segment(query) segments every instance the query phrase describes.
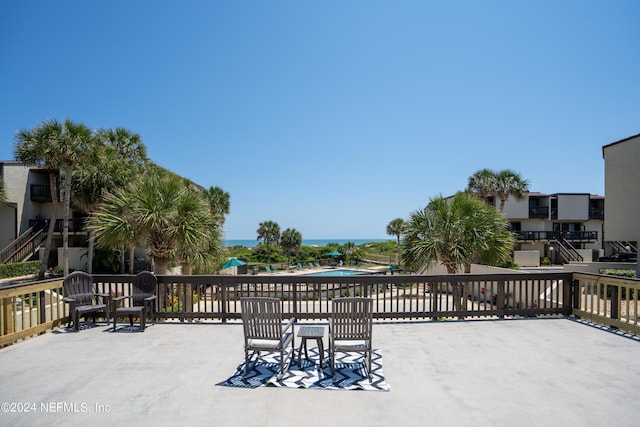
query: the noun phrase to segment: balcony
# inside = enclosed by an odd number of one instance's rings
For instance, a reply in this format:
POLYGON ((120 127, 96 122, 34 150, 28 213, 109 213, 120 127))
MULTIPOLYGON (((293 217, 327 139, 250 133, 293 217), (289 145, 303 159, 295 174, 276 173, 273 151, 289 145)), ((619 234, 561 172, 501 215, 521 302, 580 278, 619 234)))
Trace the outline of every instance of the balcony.
POLYGON ((549 217, 549 207, 543 207, 540 206, 536 207, 529 207, 529 218, 535 218, 548 219, 549 217))
MULTIPOLYGON (((86 218, 73 218, 69 220, 69 233, 85 233, 84 226, 86 218)), ((64 219, 57 219, 54 228, 54 233, 62 233, 63 231, 64 219)), ((38 221, 34 219, 29 219, 29 227, 34 227, 38 221)), ((49 219, 43 219, 44 225, 44 230, 47 231, 49 219)))
MULTIPOLYGON (((314 301, 295 298, 306 293, 306 283, 317 284, 320 278, 308 279, 301 276, 254 276, 222 278, 218 276, 160 277, 160 289, 186 295, 209 288, 219 298, 209 311, 203 299, 193 299, 190 311, 165 312, 168 321, 148 327, 144 333, 114 333, 102 323, 92 324, 77 333, 55 326, 51 332, 0 350, 2 391, 3 425, 100 425, 124 423, 136 425, 292 425, 300 422, 319 426, 338 419, 346 426, 391 425, 423 426, 433 420, 439 425, 518 426, 562 425, 604 425, 631 426, 637 423, 636 395, 640 364, 634 362, 640 343, 634 336, 617 333, 570 317, 498 319, 501 314, 515 313, 512 302, 533 290, 540 298, 530 311, 564 309, 564 302, 573 306, 574 313, 611 319, 618 296, 640 288, 639 282, 594 275, 561 273, 476 276, 371 276, 364 287, 357 284, 358 279, 332 285, 331 289, 370 290, 375 284, 374 305, 380 321, 394 314, 410 313, 416 322, 377 321, 374 327, 374 347, 382 350, 385 376, 391 392, 336 392, 270 388, 240 389, 215 386, 228 377, 243 359, 242 327, 236 319, 235 292, 285 293, 284 306, 289 312, 308 311, 314 301), (480 321, 423 321, 445 312, 450 295, 444 283, 463 281, 469 286, 468 307, 480 321), (501 282, 507 290, 501 310, 475 296, 475 290, 495 291, 501 282), (428 301, 437 310, 421 311, 416 301, 428 301), (485 316, 473 307, 477 305, 499 313, 485 316), (177 322, 181 314, 187 315, 202 322, 177 322), (611 299, 601 298, 612 290, 611 299)), ((61 315, 56 322, 65 322, 66 311, 52 302, 52 292, 60 287, 60 280, 0 289, 3 308, 9 298, 42 297, 39 311, 48 305, 61 315)), ((121 276, 118 283, 105 276, 97 278, 102 289, 117 289, 129 276, 121 276)), ((318 322, 326 318, 325 305, 317 301, 318 322)))
POLYGON ((547 242, 555 240, 560 240, 564 239, 571 242, 596 242, 598 239, 598 231, 517 231, 516 236, 518 241, 542 241, 547 242))
POLYGON ((48 202, 52 202, 51 190, 49 185, 30 184, 30 197, 31 201, 44 203, 48 202))
POLYGON ((604 219, 604 209, 600 209, 590 208, 589 211, 589 219, 605 220, 604 219))

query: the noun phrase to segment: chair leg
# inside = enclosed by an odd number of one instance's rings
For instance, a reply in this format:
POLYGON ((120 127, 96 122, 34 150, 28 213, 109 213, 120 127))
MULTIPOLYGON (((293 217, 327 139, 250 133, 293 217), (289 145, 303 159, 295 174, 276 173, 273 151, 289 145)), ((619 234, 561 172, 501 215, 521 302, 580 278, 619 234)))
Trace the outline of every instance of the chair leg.
POLYGON ((329 352, 330 354, 330 360, 331 372, 334 377, 335 377, 335 351, 332 347, 329 352))
POLYGON ((140 322, 140 328, 141 332, 144 332, 145 328, 146 320, 146 313, 144 309, 141 313, 140 322))
POLYGON ((245 371, 244 376, 245 378, 248 374, 250 369, 249 370, 249 366, 250 360, 248 350, 245 350, 245 371))
POLYGON ((113 329, 114 333, 116 331, 116 327, 117 317, 114 312, 113 323, 113 329))
POLYGON ((285 350, 281 348, 280 353, 281 358, 280 363, 280 369, 277 378, 279 380, 284 376, 285 356, 285 350))
POLYGON ((295 347, 292 340, 291 346, 292 345, 290 352, 286 351, 286 347, 280 350, 281 359, 280 364, 280 371, 277 380, 281 380, 284 375, 289 369, 292 363, 295 356, 295 347))
POLYGON ((72 305, 70 305, 69 312, 69 322, 67 326, 69 328, 71 328, 74 322, 75 317, 74 312, 75 314, 75 307, 72 305))

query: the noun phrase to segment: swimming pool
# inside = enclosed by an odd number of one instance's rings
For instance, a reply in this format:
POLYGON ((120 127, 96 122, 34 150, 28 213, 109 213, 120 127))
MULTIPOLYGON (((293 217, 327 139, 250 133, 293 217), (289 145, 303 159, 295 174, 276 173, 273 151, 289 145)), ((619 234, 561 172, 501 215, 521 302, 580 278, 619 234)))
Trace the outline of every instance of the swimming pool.
POLYGON ((339 269, 332 270, 328 270, 319 272, 304 274, 310 276, 329 276, 333 277, 340 276, 346 276, 363 275, 372 274, 367 272, 359 270, 339 269))

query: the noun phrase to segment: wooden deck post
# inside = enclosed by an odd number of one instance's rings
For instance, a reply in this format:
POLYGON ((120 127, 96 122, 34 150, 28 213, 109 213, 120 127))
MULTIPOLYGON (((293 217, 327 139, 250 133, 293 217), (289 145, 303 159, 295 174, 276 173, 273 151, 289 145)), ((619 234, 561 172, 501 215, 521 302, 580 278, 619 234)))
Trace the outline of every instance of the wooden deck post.
POLYGON ((8 335, 14 332, 12 317, 13 309, 13 299, 16 297, 7 297, 2 299, 2 315, 0 318, 2 335, 8 335))
POLYGON ((497 284, 497 292, 496 305, 499 312, 500 313, 498 317, 503 320, 505 316, 505 280, 499 280, 497 284))
MULTIPOLYGON (((610 315, 612 319, 620 320, 620 287, 617 285, 608 285, 611 289, 611 297, 610 301, 611 307, 610 305, 611 313, 610 315)), ((605 299, 606 301, 606 294, 605 299)))

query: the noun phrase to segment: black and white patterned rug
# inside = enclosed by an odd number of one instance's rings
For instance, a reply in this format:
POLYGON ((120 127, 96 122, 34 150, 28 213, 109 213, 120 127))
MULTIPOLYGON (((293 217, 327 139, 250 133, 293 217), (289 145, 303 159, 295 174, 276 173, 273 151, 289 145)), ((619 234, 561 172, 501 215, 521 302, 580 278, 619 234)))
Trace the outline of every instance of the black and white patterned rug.
POLYGON ((380 350, 374 350, 372 358, 372 368, 371 381, 367 376, 365 359, 361 354, 339 353, 336 356, 335 378, 331 373, 328 357, 325 357, 323 369, 319 369, 318 348, 309 348, 309 360, 302 359, 299 367, 297 357, 293 358, 288 372, 278 381, 277 376, 279 368, 279 354, 273 353, 263 353, 245 379, 243 375, 245 366, 244 362, 236 368, 231 377, 217 385, 221 386, 255 388, 263 386, 300 388, 311 389, 356 390, 389 391, 390 388, 385 379, 383 372, 383 362, 380 350))

